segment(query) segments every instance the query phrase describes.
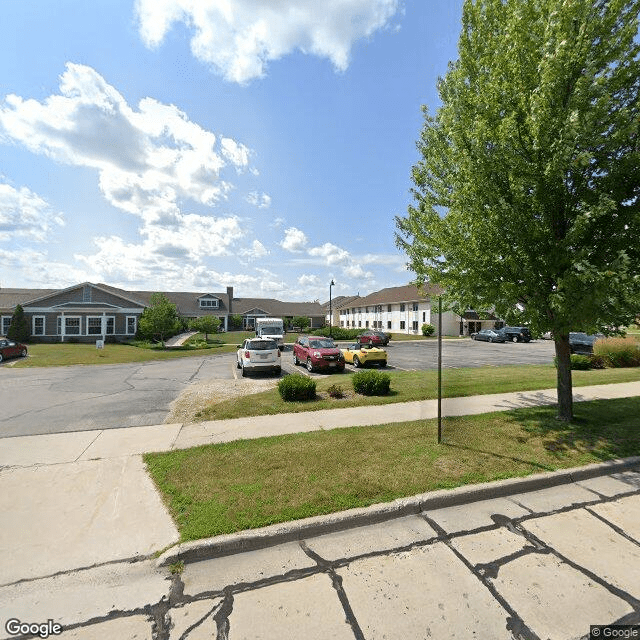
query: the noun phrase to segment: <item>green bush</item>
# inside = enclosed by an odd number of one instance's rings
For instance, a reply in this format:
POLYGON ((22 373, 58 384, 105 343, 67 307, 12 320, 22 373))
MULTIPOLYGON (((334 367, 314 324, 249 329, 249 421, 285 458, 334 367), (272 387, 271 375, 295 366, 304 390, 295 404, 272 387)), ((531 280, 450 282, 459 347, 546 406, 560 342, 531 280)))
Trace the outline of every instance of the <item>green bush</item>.
POLYGON ((632 336, 624 338, 620 337, 613 337, 597 340, 594 344, 594 355, 602 358, 608 367, 627 367, 640 366, 640 351, 638 343, 632 336))
MULTIPOLYGON (((600 368, 592 364, 592 359, 590 356, 578 354, 571 354, 570 359, 571 359, 570 366, 571 370, 587 370, 591 368, 600 368)), ((558 364, 557 357, 554 357, 554 365, 557 367, 558 364)))
POLYGON ((315 398, 316 390, 316 383, 312 379, 300 374, 292 374, 286 376, 279 381, 278 388, 280 395, 284 401, 291 401, 310 400, 315 398))
POLYGON ((370 370, 356 373, 352 376, 352 382, 355 392, 367 396, 379 396, 388 394, 390 387, 390 378, 389 374, 379 372, 379 371, 370 370))
POLYGON ((434 334, 435 328, 433 325, 427 323, 423 323, 421 329, 423 336, 430 336, 434 334))
MULTIPOLYGON (((356 329, 337 327, 332 327, 331 331, 331 335, 334 339, 341 340, 353 340, 362 333, 365 329, 356 329)), ((329 326, 318 329, 311 332, 313 335, 317 335, 327 337, 329 336, 329 326)))
POLYGON ((345 394, 343 389, 341 385, 336 384, 332 384, 327 390, 330 397, 335 398, 344 398, 345 394))

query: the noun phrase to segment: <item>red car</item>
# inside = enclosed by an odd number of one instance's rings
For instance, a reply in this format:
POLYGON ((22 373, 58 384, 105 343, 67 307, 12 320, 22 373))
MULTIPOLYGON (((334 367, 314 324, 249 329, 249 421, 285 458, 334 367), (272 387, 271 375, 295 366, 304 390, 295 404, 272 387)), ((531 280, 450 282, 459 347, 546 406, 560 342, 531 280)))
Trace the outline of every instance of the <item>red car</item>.
POLYGON ((300 336, 294 345, 293 352, 293 356, 295 365, 304 364, 310 372, 316 370, 335 370, 344 371, 345 365, 344 357, 340 349, 336 347, 332 339, 328 338, 311 336, 300 336))
POLYGON ((382 331, 374 330, 367 330, 358 336, 357 339, 360 344, 367 344, 371 346, 376 345, 388 345, 390 339, 390 335, 382 331))
POLYGON ((6 339, 0 339, 0 362, 8 358, 21 356, 22 357, 27 357, 27 346, 23 344, 14 342, 6 339))

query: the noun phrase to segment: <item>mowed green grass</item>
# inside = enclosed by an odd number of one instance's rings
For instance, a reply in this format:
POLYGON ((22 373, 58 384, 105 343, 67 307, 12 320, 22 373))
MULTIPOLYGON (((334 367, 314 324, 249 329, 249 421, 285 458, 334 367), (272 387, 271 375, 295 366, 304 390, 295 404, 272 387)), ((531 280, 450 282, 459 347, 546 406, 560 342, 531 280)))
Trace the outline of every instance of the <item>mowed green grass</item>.
MULTIPOLYGON (((237 418, 247 416, 302 412, 345 407, 376 405, 437 398, 437 370, 406 372, 387 372, 391 377, 391 392, 385 397, 368 397, 351 394, 341 399, 330 398, 326 391, 333 384, 339 385, 346 391, 352 391, 351 373, 336 374, 317 379, 317 400, 301 402, 286 402, 282 400, 276 388, 261 393, 249 395, 218 403, 213 403, 196 414, 196 421, 237 418)), ((556 368, 552 365, 509 365, 511 366, 450 369, 443 370, 442 397, 453 397, 543 389, 556 387, 556 368)), ((640 368, 572 371, 573 387, 588 385, 605 384, 640 380, 640 368)))
POLYGON ((332 430, 203 446, 187 450, 145 455, 146 464, 176 522, 183 542, 387 501, 429 491, 571 467, 640 453, 640 397, 575 404, 575 421, 568 425, 555 419, 555 407, 526 408, 512 411, 445 419, 443 443, 436 444, 437 422, 432 420, 332 430))

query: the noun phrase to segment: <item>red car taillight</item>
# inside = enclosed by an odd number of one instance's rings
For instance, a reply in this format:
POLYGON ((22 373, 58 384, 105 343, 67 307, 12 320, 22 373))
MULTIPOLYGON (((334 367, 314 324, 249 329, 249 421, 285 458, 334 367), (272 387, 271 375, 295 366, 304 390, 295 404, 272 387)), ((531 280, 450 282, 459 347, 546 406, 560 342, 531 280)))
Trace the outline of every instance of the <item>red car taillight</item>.
POLYGON ((281 353, 279 349, 278 348, 277 356, 280 357, 281 357, 281 353))
POLYGON ((245 358, 250 359, 250 352, 247 350, 246 349, 244 356, 245 354, 245 358))

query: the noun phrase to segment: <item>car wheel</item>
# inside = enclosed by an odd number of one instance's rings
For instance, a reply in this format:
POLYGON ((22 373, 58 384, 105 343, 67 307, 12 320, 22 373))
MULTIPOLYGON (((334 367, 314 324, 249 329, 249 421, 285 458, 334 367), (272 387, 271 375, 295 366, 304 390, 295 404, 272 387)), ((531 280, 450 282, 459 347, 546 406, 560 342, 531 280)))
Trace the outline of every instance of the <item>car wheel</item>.
POLYGON ((355 367, 361 367, 361 363, 358 357, 356 356, 354 356, 353 362, 355 367))
POLYGON ((281 374, 281 368, 279 367, 275 369, 275 374, 276 376, 280 376, 281 374))
POLYGON ((517 336, 514 336, 511 338, 512 342, 517 343, 518 341, 518 340, 517 336))
POLYGON ((1 352, 0 354, 0 362, 4 361, 3 360, 3 356, 1 352))
POLYGON ((369 347, 372 347, 373 345, 373 340, 370 339, 369 342, 369 347))
POLYGON ((382 361, 381 363, 380 361, 380 367, 384 368, 385 367, 387 366, 387 362, 386 361, 382 361))
POLYGON ((247 377, 247 373, 243 365, 242 367, 242 377, 247 377))
POLYGON ((492 343, 493 342, 493 338, 490 337, 488 340, 489 343, 492 343))
POLYGON ((237 360, 237 368, 239 369, 241 368, 241 364, 239 360, 237 360))
POLYGON ((294 352, 294 365, 297 366, 301 363, 300 362, 298 358, 297 353, 294 352))
POLYGON ((309 372, 313 372, 313 365, 310 358, 308 358, 306 362, 306 367, 309 372))
POLYGON ((21 356, 24 357, 28 356, 27 355, 27 350, 25 349, 24 348, 21 352, 21 356))

